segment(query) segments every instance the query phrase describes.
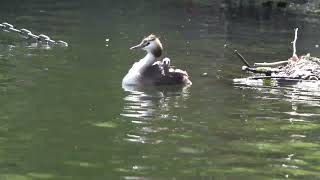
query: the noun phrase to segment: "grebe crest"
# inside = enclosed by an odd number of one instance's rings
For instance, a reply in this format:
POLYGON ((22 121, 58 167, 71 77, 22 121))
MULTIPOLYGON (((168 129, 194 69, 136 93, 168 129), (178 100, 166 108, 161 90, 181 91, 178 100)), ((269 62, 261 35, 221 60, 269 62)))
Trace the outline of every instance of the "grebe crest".
POLYGON ((160 57, 162 55, 163 47, 159 39, 159 38, 152 34, 142 40, 140 44, 137 45, 130 48, 132 51, 132 49, 136 49, 140 48, 144 50, 148 53, 150 53, 154 55, 156 57, 160 57))

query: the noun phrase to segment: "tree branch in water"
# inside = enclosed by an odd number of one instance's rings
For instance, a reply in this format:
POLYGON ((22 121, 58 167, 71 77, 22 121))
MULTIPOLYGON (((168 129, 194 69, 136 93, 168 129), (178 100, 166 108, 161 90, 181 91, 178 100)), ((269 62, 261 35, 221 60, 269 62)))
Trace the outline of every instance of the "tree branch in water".
POLYGON ((293 53, 292 58, 297 59, 299 59, 296 53, 296 45, 298 34, 298 28, 295 28, 295 37, 293 43, 292 41, 293 47, 293 53))
POLYGON ((289 61, 287 60, 285 61, 280 61, 269 63, 263 62, 265 63, 254 63, 254 66, 265 67, 274 67, 282 65, 288 64, 289 61))

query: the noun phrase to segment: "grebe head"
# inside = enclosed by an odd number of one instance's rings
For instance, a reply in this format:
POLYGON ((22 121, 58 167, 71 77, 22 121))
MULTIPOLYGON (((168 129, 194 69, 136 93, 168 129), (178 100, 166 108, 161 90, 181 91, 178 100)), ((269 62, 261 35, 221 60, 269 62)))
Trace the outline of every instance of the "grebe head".
POLYGON ((159 39, 159 38, 152 34, 142 40, 140 44, 137 45, 130 48, 131 50, 134 49, 140 48, 146 51, 148 52, 146 53, 151 53, 156 57, 160 57, 162 53, 163 48, 161 43, 159 39))

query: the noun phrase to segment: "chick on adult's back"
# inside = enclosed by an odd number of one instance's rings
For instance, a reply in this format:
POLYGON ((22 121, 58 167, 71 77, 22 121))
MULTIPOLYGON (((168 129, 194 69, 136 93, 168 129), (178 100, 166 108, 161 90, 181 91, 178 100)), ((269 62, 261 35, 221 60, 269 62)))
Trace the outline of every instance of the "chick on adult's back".
POLYGON ((137 49, 139 48, 145 50, 147 53, 145 57, 134 64, 123 79, 122 81, 122 85, 176 85, 180 84, 185 85, 190 85, 192 84, 186 71, 181 70, 170 67, 170 58, 165 58, 161 61, 157 61, 160 57, 162 53, 163 49, 162 45, 158 37, 152 34, 142 40, 140 44, 132 47, 129 49, 137 49))

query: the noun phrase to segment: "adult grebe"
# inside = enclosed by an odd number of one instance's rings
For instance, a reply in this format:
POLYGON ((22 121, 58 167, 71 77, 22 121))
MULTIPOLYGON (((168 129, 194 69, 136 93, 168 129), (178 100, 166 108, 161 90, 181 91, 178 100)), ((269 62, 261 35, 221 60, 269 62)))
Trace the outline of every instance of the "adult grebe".
POLYGON ((170 66, 170 58, 164 58, 161 62, 156 60, 161 56, 163 49, 162 45, 158 37, 152 34, 142 40, 140 44, 137 45, 130 48, 131 50, 140 48, 146 51, 147 55, 142 59, 138 62, 134 63, 131 68, 123 79, 122 84, 123 86, 134 85, 176 85, 180 84, 185 85, 190 85, 193 83, 189 79, 187 72, 179 69, 175 69, 170 66))

